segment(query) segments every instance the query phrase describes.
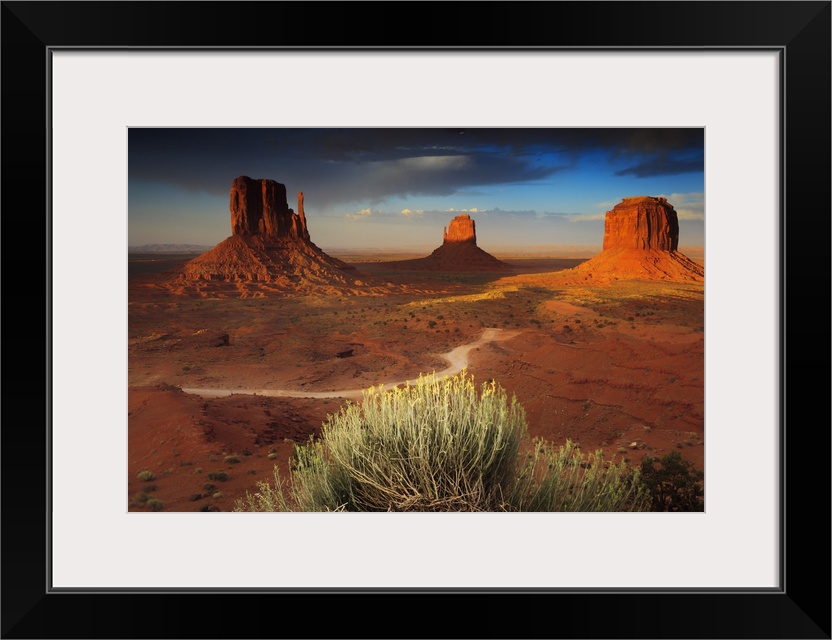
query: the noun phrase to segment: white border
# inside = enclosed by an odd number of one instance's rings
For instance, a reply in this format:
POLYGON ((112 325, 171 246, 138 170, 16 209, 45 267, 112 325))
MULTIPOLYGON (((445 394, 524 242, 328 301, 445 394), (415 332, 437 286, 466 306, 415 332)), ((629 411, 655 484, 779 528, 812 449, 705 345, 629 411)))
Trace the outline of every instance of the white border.
POLYGON ((55 52, 53 59, 53 375, 54 391, 53 578, 55 587, 656 587, 773 587, 778 585, 778 95, 778 60, 775 52, 674 53, 532 52, 383 53, 305 52, 193 53, 129 52, 55 52), (706 514, 126 514, 126 360, 127 126, 706 126, 706 514))

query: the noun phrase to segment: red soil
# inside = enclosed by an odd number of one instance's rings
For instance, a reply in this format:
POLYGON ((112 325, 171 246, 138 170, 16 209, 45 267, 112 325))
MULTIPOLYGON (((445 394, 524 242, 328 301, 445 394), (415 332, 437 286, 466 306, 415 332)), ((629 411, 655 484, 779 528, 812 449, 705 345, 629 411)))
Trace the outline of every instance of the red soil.
MULTIPOLYGON (((130 283, 128 502, 131 510, 147 510, 147 503, 137 497, 142 491, 161 500, 163 511, 232 510, 235 499, 256 488, 257 480, 270 480, 275 463, 286 473, 293 446, 320 432, 322 422, 342 405, 341 400, 283 399, 239 395, 207 400, 181 392, 178 387, 344 389, 413 377, 446 366, 433 355, 476 340, 488 325, 520 331, 516 337, 472 350, 469 370, 479 382, 494 379, 519 399, 526 411, 530 435, 562 444, 569 437, 587 451, 603 448, 607 456, 639 463, 644 455, 662 456, 677 449, 699 469, 704 469, 704 292, 702 282, 608 281, 602 287, 582 281, 564 285, 564 269, 577 261, 538 261, 522 263, 526 274, 495 279, 497 275, 475 274, 450 281, 444 273, 400 274, 392 293, 358 297, 339 294, 298 297, 277 296, 268 283, 246 282, 243 292, 202 290, 196 297, 176 295, 159 285, 160 274, 138 274, 130 283), (136 475, 145 467, 156 479, 143 483, 136 475), (208 479, 207 473, 228 473, 226 481, 208 479), (225 461, 232 454, 241 462, 225 461)), ((376 273, 395 280, 383 264, 375 264, 376 273)))

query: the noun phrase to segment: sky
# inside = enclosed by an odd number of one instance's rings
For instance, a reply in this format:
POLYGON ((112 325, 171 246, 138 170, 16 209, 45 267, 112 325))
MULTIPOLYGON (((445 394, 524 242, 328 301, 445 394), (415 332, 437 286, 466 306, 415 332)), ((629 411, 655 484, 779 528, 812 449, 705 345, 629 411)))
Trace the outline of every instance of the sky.
POLYGON ((602 246, 605 213, 627 196, 665 196, 679 214, 680 247, 704 246, 704 128, 469 128, 432 129, 428 128, 130 128, 128 134, 128 226, 130 247, 148 244, 192 244, 213 246, 231 235, 229 196, 232 181, 239 176, 272 179, 286 186, 290 208, 297 210, 296 192, 304 192, 304 208, 312 241, 323 249, 431 250, 442 244, 443 229, 456 214, 467 213, 475 220, 478 245, 487 251, 535 249, 556 246, 602 246))

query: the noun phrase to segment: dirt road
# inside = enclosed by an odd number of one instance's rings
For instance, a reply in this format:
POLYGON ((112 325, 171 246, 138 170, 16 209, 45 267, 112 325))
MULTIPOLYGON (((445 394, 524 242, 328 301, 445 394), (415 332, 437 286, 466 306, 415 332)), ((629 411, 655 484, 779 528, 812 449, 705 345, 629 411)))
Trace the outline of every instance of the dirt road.
MULTIPOLYGON (((226 389, 182 388, 185 393, 193 394, 208 398, 229 396, 237 394, 277 397, 320 398, 338 398, 361 399, 365 388, 315 392, 285 389, 226 389)), ((469 365, 469 353, 473 349, 493 341, 506 340, 518 335, 520 331, 512 331, 496 328, 487 328, 479 339, 470 343, 459 346, 449 352, 438 355, 448 362, 448 367, 435 373, 439 377, 456 374, 469 365)), ((383 385, 388 388, 406 384, 408 380, 392 382, 385 381, 377 383, 376 387, 383 385)))

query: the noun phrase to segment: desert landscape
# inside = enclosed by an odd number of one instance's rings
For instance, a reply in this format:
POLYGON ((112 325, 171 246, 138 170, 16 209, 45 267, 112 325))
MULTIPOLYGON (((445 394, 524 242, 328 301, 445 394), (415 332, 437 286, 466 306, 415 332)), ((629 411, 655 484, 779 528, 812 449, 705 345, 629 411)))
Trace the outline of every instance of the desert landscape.
POLYGON ((646 455, 657 459, 676 451, 697 470, 704 471, 704 248, 680 244, 679 222, 672 202, 661 196, 624 196, 606 212, 599 250, 500 253, 478 244, 477 213, 449 214, 444 229, 436 227, 437 249, 424 255, 386 250, 324 251, 314 243, 315 221, 298 192, 297 212, 288 206, 287 186, 276 180, 241 175, 230 181, 230 236, 206 251, 134 250, 128 254, 128 510, 133 511, 232 511, 237 500, 272 478, 275 465, 288 481, 294 447, 320 435, 323 422, 348 402, 359 402, 364 388, 399 385, 428 373, 449 374, 466 369, 478 382, 494 381, 516 397, 525 410, 529 434, 560 445, 569 440, 585 451, 603 450, 606 457, 638 466, 646 455))

